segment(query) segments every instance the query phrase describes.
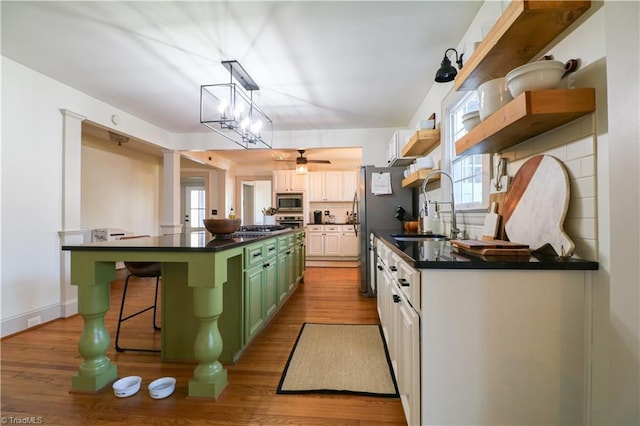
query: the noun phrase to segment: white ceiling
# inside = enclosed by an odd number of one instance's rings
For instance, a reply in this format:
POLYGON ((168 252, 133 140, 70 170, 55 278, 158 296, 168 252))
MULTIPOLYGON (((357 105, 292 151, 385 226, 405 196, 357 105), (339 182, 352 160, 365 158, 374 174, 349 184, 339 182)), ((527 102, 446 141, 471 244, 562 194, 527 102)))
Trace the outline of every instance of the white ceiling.
POLYGON ((481 5, 482 1, 212 1, 112 2, 2 1, 2 55, 173 133, 197 133, 210 131, 199 122, 199 91, 202 84, 229 82, 229 75, 220 61, 237 59, 261 88, 253 97, 274 122, 274 130, 344 129, 351 128, 405 127, 429 90, 445 49, 457 45, 481 5))

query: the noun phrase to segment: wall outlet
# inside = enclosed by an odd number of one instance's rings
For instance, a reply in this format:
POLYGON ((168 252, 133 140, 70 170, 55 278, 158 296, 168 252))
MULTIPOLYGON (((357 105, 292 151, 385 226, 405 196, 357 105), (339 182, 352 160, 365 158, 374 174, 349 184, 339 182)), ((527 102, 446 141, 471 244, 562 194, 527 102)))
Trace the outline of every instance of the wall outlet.
POLYGON ((39 315, 35 317, 33 317, 28 319, 27 324, 27 325, 29 328, 37 325, 41 323, 41 316, 39 315))
POLYGON ((214 216, 216 216, 218 213, 217 209, 212 209, 211 214, 214 216))

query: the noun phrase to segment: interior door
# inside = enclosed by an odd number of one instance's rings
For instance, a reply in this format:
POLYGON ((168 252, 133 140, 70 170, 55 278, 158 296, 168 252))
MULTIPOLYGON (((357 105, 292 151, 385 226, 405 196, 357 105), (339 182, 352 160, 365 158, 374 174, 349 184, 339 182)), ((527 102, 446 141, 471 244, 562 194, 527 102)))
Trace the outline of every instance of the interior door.
POLYGON ((192 231, 203 230, 204 228, 203 220, 206 216, 206 194, 204 185, 192 183, 184 183, 182 192, 183 196, 183 210, 182 214, 183 220, 183 229, 187 232, 192 231))

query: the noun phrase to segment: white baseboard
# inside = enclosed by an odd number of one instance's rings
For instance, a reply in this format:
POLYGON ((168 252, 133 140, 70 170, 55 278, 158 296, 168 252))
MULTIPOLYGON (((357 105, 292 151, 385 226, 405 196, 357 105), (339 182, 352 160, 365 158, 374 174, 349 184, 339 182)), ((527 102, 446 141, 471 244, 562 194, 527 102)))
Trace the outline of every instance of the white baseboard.
POLYGON ((2 338, 24 331, 28 329, 57 319, 74 315, 73 310, 77 313, 77 301, 75 300, 63 306, 58 304, 2 320, 0 327, 2 338), (66 316, 62 314, 64 310, 66 316))

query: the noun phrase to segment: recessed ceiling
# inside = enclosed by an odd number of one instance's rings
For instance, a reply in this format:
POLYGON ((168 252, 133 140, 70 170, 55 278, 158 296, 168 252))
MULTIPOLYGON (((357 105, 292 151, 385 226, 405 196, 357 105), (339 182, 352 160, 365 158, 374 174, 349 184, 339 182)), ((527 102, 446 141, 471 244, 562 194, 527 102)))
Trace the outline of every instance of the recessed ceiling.
POLYGON ((207 1, 112 2, 2 1, 2 55, 117 108, 174 133, 198 133, 210 131, 199 123, 199 90, 201 85, 229 81, 229 75, 221 64, 221 60, 238 59, 261 88, 255 95, 257 102, 274 121, 274 130, 352 129, 406 126, 429 90, 445 49, 457 45, 483 2, 477 1, 207 1))

